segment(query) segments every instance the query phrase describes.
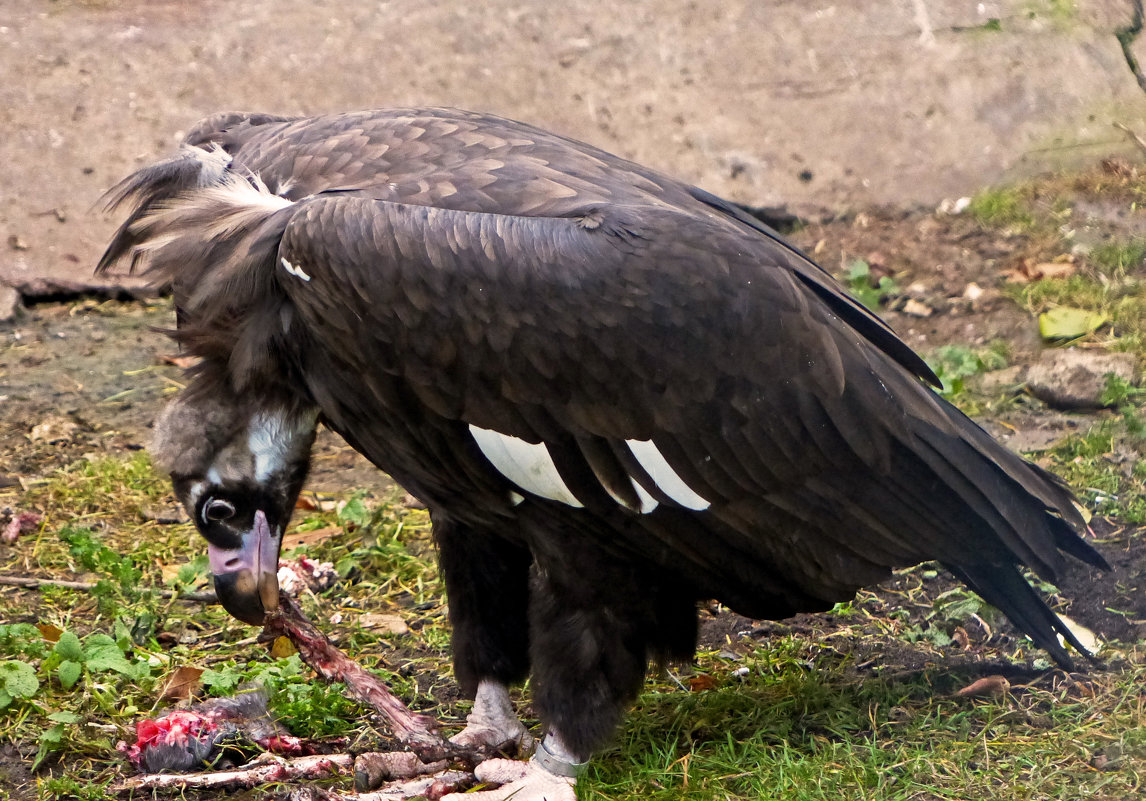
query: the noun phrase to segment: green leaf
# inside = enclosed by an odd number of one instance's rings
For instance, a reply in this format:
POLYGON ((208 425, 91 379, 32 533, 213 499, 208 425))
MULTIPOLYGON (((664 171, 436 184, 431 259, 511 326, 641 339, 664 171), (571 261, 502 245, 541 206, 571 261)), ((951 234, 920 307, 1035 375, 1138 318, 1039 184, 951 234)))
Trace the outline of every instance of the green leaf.
POLYGON ((37 770, 49 753, 59 750, 64 737, 64 726, 60 723, 45 730, 39 737, 40 745, 32 766, 33 771, 37 770))
POLYGON ((88 669, 93 672, 113 671, 129 676, 135 676, 136 672, 134 667, 126 658, 114 640, 106 634, 94 634, 86 638, 84 646, 84 660, 88 669))
POLYGON ((67 711, 58 711, 47 715, 48 719, 56 723, 69 724, 78 723, 82 717, 75 713, 67 711))
POLYGON ((35 694, 39 687, 39 681, 36 676, 35 669, 29 663, 13 660, 0 662, 0 687, 14 698, 29 698, 35 694))
POLYGON ((206 687, 225 693, 233 689, 238 685, 242 678, 237 672, 227 671, 219 671, 211 669, 206 669, 200 677, 201 683, 206 687))
POLYGON ((340 522, 348 522, 361 527, 367 526, 370 521, 371 514, 365 505, 362 498, 357 496, 350 499, 338 510, 337 515, 340 522))
POLYGON ((1071 307, 1059 306, 1051 309, 1039 316, 1039 330, 1042 337, 1049 340, 1070 340, 1079 338, 1094 332, 1109 320, 1105 314, 1071 307))
POLYGON ((63 632, 60 637, 53 650, 61 659, 74 662, 82 662, 84 659, 84 654, 79 637, 71 632, 63 632))
POLYGON ((57 671, 57 675, 60 682, 64 689, 71 689, 76 683, 82 675, 82 664, 76 661, 66 660, 60 664, 57 671))

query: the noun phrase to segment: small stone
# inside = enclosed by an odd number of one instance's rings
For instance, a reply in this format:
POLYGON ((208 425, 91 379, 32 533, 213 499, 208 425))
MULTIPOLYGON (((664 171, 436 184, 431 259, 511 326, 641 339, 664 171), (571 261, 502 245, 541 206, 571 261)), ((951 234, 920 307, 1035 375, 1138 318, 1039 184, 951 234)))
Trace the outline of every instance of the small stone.
POLYGON ((21 301, 21 294, 13 287, 4 284, 0 284, 0 322, 8 322, 14 319, 22 306, 21 301))
POLYGON ((1108 375, 1113 375, 1129 383, 1136 383, 1137 358, 1132 354, 1073 349, 1046 351, 1038 362, 1031 366, 1027 374, 1027 386, 1032 395, 1053 407, 1063 409, 1096 409, 1102 407, 1101 397, 1105 389, 1108 375))
POLYGON ((409 632, 408 626, 401 616, 393 614, 383 614, 367 613, 359 616, 358 623, 360 627, 374 630, 376 633, 401 635, 409 632))
POLYGON ((971 202, 971 197, 961 197, 957 199, 944 198, 935 210, 939 214, 958 215, 967 209, 971 202))
POLYGON ((929 317, 935 312, 932 308, 926 304, 913 298, 909 298, 903 305, 902 312, 910 316, 924 318, 929 317))

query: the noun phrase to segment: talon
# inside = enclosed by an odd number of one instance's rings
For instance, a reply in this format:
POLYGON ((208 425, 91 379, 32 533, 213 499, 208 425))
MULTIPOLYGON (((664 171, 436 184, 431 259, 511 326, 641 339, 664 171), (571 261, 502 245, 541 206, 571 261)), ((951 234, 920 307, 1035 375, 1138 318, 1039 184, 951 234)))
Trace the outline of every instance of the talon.
POLYGON ((450 794, 442 797, 441 801, 576 801, 573 778, 553 775, 534 762, 521 762, 505 759, 489 759, 475 768, 475 777, 485 783, 501 785, 496 788, 474 792, 450 794))
POLYGON ((514 712, 506 687, 499 682, 484 680, 479 683, 473 709, 467 718, 467 725, 462 731, 450 738, 451 742, 461 746, 487 749, 491 751, 518 754, 525 754, 532 748, 533 738, 514 712))

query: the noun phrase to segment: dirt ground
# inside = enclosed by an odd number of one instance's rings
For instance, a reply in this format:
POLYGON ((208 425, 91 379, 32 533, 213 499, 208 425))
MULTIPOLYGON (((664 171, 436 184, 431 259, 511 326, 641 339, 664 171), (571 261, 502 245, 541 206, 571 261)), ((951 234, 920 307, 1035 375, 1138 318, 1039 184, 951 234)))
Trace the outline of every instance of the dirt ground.
MULTIPOLYGON (((26 308, 0 327, 0 488, 26 486, 91 452, 123 453, 146 446, 151 420, 182 381, 172 345, 158 329, 173 323, 168 302, 81 291, 113 222, 88 212, 103 191, 141 162, 171 150, 179 132, 205 113, 228 107, 298 112, 400 104, 455 105, 494 111, 561 131, 654 166, 752 207, 784 206, 805 215, 807 224, 792 233, 794 241, 835 272, 862 257, 904 289, 885 315, 910 345, 924 352, 945 344, 1008 342, 1012 363, 1031 364, 1043 349, 1033 316, 1002 295, 1003 276, 1032 251, 1024 234, 986 230, 970 216, 935 213, 936 205, 998 183, 1064 166, 1097 165, 1108 156, 1139 163, 1142 156, 1111 123, 1146 131, 1146 105, 1113 34, 1128 23, 1131 2, 1080 2, 1063 16, 1052 2, 876 2, 634 2, 622 15, 602 0, 588 0, 560 13, 541 2, 423 3, 410 0, 346 5, 312 0, 183 3, 170 0, 0 0, 0 156, 8 175, 0 185, 0 283, 18 288, 26 308), (903 312, 909 298, 932 310, 927 318, 903 312), (985 291, 974 303, 966 297, 971 283, 985 291)), ((1115 543, 1111 575, 1075 570, 1063 587, 1077 619, 1107 637, 1139 641, 1144 627, 1105 610, 1113 605, 1146 620, 1146 550, 1130 528, 1104 519, 1095 526, 1115 543)), ((1146 216, 1117 199, 1072 204, 1074 239, 1088 246, 1144 235, 1146 216)), ((985 421, 1019 450, 1088 428, 1098 417, 1025 408, 1021 414, 985 421)), ((322 435, 311 485, 320 491, 385 485, 387 480, 332 435, 322 435)), ((705 625, 715 643, 729 631, 767 629, 732 616, 705 625)), ((22 769, 20 760, 0 750, 0 771, 22 769)))
MULTIPOLYGON (((621 13, 611 0, 584 0, 572 6, 539 0, 336 2, 328 0, 199 0, 0 0, 0 164, 0 282, 17 286, 27 296, 51 292, 55 282, 91 283, 91 267, 113 223, 90 213, 102 192, 144 161, 167 153, 195 120, 225 108, 299 114, 380 106, 447 105, 497 113, 558 131, 673 174, 740 203, 837 210, 883 204, 932 206, 998 182, 1133 149, 1114 122, 1142 128, 1146 107, 1115 34, 1132 22, 1134 0, 849 0, 835 3, 798 0, 632 0, 621 13)), ((1130 49, 1142 61, 1146 43, 1130 49)))

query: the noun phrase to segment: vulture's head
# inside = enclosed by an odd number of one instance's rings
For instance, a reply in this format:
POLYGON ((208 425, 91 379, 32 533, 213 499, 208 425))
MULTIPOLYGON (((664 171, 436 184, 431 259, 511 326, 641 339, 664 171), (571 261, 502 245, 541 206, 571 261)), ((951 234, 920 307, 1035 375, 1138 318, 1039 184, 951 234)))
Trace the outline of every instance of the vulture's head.
POLYGON ((278 607, 277 563, 282 537, 308 469, 310 452, 315 437, 316 415, 312 412, 262 410, 246 415, 238 403, 224 397, 195 396, 178 398, 167 407, 157 421, 151 451, 158 466, 170 473, 177 496, 208 543, 209 562, 220 603, 238 620, 261 626, 267 613, 278 607))

